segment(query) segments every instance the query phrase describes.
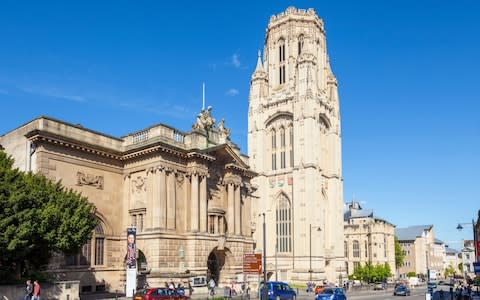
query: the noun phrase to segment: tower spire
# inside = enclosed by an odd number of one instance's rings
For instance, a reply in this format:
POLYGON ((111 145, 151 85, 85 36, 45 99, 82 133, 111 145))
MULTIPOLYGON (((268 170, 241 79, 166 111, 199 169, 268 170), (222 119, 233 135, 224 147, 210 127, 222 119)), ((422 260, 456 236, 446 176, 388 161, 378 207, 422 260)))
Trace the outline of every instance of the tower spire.
POLYGON ((258 56, 257 63, 256 67, 255 72, 263 70, 263 65, 261 57, 261 51, 259 48, 258 52, 258 56))

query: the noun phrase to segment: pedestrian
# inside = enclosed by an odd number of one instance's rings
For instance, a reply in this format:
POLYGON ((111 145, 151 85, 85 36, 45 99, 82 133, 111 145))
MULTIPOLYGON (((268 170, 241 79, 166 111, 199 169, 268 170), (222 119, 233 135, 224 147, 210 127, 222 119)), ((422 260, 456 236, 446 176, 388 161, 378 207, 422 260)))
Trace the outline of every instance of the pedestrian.
POLYGON ((209 282, 209 291, 211 296, 213 296, 215 293, 215 288, 216 284, 213 278, 211 278, 209 282))
POLYGON ((31 299, 33 295, 33 286, 31 280, 27 280, 26 282, 25 293, 24 300, 31 300, 31 299))
POLYGON ((192 295, 194 290, 193 291, 193 287, 192 287, 190 282, 188 282, 187 285, 188 285, 189 295, 190 297, 192 295))
POLYGON ((35 280, 33 286, 33 293, 32 300, 41 300, 41 295, 40 297, 41 291, 41 287, 38 281, 39 280, 35 280))

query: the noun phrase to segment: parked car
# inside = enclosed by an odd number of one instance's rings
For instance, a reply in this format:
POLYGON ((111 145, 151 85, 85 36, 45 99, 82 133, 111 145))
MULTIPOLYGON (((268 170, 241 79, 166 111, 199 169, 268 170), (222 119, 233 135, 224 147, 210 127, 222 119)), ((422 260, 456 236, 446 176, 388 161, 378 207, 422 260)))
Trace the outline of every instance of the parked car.
POLYGON ((437 283, 434 281, 429 281, 427 284, 428 289, 435 289, 437 287, 437 283))
POLYGON ((382 282, 377 282, 375 283, 374 284, 374 290, 384 290, 385 288, 385 284, 382 282))
MULTIPOLYGON (((284 282, 273 281, 271 282, 267 282, 268 294, 268 300, 295 300, 297 296, 295 291, 286 283, 284 282)), ((261 283, 259 290, 260 297, 258 298, 261 300, 265 300, 265 299, 262 293, 263 291, 263 283, 261 283)))
POLYGON ((403 285, 400 285, 395 288, 393 296, 410 296, 411 292, 409 288, 407 286, 403 285))
POLYGON ((189 296, 183 295, 176 290, 172 290, 167 288, 148 288, 137 291, 135 294, 133 299, 136 300, 160 300, 164 299, 175 300, 187 300, 191 298, 189 296))
POLYGON ((325 287, 320 293, 316 295, 315 300, 345 300, 347 299, 344 291, 342 288, 332 287, 325 287))

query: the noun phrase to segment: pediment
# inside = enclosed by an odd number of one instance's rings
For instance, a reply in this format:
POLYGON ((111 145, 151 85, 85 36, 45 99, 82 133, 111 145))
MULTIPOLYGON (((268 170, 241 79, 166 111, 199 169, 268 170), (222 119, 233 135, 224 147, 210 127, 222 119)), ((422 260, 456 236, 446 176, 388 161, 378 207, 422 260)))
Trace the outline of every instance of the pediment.
POLYGON ((226 144, 222 144, 217 146, 209 148, 203 151, 205 153, 215 157, 217 161, 222 161, 226 165, 234 165, 242 169, 250 169, 247 163, 232 149, 230 145, 226 144))

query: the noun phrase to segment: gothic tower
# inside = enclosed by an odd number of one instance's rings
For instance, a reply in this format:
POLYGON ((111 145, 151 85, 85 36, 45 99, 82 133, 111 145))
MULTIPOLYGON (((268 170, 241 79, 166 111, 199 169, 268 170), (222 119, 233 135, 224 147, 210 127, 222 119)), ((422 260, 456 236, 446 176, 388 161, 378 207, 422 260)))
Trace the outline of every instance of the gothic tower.
POLYGON ((271 17, 266 32, 263 61, 259 50, 258 62, 251 80, 249 100, 248 135, 248 150, 251 168, 259 174, 253 181, 257 197, 252 213, 252 229, 256 243, 256 251, 262 252, 263 244, 262 215, 265 213, 267 269, 271 279, 295 281, 322 280, 341 283, 345 275, 343 220, 343 194, 342 190, 340 116, 336 79, 331 70, 327 53, 324 25, 313 9, 304 10, 289 7, 286 11, 271 17))

